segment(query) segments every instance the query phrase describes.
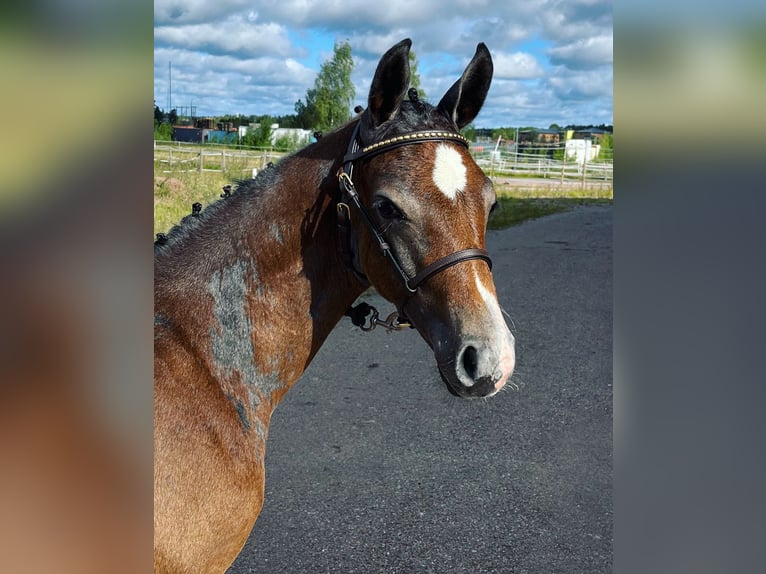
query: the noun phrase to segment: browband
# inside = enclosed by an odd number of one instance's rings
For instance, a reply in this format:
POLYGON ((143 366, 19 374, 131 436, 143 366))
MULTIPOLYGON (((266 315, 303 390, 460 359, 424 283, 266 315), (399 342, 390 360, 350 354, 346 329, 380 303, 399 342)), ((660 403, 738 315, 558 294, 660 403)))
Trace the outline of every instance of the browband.
MULTIPOLYGON (((349 163, 366 156, 372 156, 387 150, 404 145, 428 141, 441 141, 448 140, 457 142, 469 148, 469 141, 463 136, 455 132, 441 131, 422 131, 397 136, 371 144, 356 151, 350 151, 343 157, 343 163, 349 163)), ((352 145, 356 143, 359 129, 358 123, 352 138, 352 145)))

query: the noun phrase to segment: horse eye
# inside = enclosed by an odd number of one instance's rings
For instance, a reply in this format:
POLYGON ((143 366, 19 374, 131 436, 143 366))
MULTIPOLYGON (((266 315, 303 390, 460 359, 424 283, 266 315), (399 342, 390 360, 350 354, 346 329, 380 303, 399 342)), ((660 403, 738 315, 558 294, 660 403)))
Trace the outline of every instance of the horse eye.
POLYGON ((404 219, 405 217, 403 213, 393 202, 386 198, 380 197, 374 203, 374 207, 382 218, 387 220, 400 219, 404 219))

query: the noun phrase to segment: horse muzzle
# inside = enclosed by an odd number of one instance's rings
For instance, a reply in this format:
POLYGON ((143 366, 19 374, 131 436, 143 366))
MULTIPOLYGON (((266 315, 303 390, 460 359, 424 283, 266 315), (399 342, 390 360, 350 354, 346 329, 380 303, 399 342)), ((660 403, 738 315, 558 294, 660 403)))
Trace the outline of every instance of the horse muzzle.
POLYGON ((492 396, 502 389, 511 376, 515 366, 514 338, 509 331, 502 336, 488 341, 479 339, 463 341, 448 351, 435 348, 440 375, 450 393, 463 398, 476 398, 492 396), (443 360, 445 353, 449 358, 443 360))

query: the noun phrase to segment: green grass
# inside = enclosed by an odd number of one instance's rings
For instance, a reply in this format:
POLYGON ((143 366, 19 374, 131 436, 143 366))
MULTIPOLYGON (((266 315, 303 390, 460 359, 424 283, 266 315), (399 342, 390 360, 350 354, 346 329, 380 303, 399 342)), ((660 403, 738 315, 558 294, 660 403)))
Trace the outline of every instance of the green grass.
MULTIPOLYGON (((204 207, 219 199, 224 185, 235 185, 233 180, 251 178, 253 168, 263 169, 265 161, 272 160, 273 156, 265 158, 257 155, 246 157, 227 157, 225 171, 198 171, 198 160, 187 161, 189 157, 194 157, 186 153, 186 162, 177 156, 185 157, 177 153, 173 170, 167 170, 167 164, 155 160, 154 169, 154 233, 165 233, 185 216, 191 213, 193 203, 198 202, 204 207)), ((207 156, 204 160, 205 170, 220 170, 222 161, 214 156, 207 156)))
POLYGON ((191 213, 193 203, 198 202, 206 206, 220 198, 223 186, 232 183, 231 176, 220 172, 201 172, 193 171, 187 172, 177 171, 170 173, 159 173, 155 170, 154 187, 154 233, 165 233, 185 216, 191 213))
POLYGON ((502 229, 525 221, 568 210, 581 205, 611 205, 613 200, 613 191, 611 187, 578 189, 574 188, 564 189, 559 187, 549 186, 534 188, 520 188, 511 183, 495 183, 498 207, 489 218, 488 228, 493 230, 502 229))
MULTIPOLYGON (((576 185, 566 187, 554 184, 529 187, 523 182, 498 179, 495 183, 499 206, 489 218, 489 229, 502 229, 525 221, 568 210, 580 205, 611 205, 613 198, 612 186, 597 186, 581 189, 576 185)), ((241 171, 211 172, 183 171, 179 170, 169 173, 161 173, 155 165, 154 203, 154 233, 165 233, 185 216, 191 213, 192 203, 199 202, 205 206, 217 200, 222 192, 222 186, 232 183, 234 179, 248 176, 241 171)))

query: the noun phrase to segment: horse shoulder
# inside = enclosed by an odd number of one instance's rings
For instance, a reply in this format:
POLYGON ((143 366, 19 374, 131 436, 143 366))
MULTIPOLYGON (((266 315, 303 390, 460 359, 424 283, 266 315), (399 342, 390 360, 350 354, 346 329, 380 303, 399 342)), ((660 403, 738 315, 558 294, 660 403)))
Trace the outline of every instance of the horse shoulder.
POLYGON ((253 427, 249 431, 242 425, 241 416, 208 368, 177 335, 167 332, 155 340, 155 463, 154 477, 155 515, 155 571, 223 572, 242 548, 263 504, 264 486, 263 464, 265 441, 253 427))

